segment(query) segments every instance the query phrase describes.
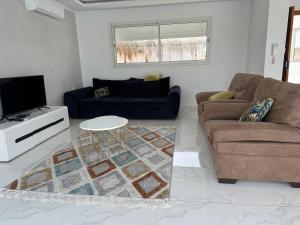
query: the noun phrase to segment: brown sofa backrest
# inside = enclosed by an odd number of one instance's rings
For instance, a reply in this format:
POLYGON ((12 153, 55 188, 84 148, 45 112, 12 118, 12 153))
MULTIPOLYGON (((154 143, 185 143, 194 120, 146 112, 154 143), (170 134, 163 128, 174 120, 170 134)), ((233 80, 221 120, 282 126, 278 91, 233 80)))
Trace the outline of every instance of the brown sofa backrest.
POLYGON ((235 98, 237 99, 241 99, 251 101, 253 100, 256 89, 261 80, 265 78, 261 75, 245 74, 239 73, 235 75, 235 76, 232 80, 229 89, 229 91, 231 91, 235 93, 235 98))
POLYGON ((266 78, 258 85, 253 102, 264 99, 270 97, 275 100, 271 109, 267 115, 264 121, 276 123, 285 124, 295 127, 300 128, 300 84, 295 84, 284 82, 270 78, 266 78))

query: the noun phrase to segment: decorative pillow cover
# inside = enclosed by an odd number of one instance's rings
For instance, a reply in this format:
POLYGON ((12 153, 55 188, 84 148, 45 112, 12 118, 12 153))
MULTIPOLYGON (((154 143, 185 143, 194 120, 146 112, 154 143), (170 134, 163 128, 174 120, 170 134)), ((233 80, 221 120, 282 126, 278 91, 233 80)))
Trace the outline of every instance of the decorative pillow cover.
POLYGON ((228 91, 223 91, 225 92, 221 92, 216 94, 209 97, 209 100, 217 100, 226 99, 230 99, 234 98, 235 95, 234 92, 228 91))
POLYGON ((270 98, 268 98, 261 101, 258 101, 251 105, 249 109, 241 115, 239 122, 258 122, 262 121, 267 114, 271 108, 274 102, 274 99, 270 98))
POLYGON ((109 88, 107 87, 101 87, 103 88, 99 88, 94 91, 94 97, 96 98, 109 96, 110 92, 109 93, 109 88))

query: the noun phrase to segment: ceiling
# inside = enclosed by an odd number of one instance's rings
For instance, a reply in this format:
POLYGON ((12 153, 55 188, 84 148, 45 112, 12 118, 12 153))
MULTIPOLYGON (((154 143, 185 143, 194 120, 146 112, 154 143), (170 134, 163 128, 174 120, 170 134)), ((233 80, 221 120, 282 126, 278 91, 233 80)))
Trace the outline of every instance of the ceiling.
POLYGON ((229 0, 57 0, 55 1, 59 2, 68 8, 75 11, 92 10, 110 9, 117 8, 142 7, 147 6, 167 5, 176 4, 196 3, 203 2, 224 1, 231 1, 229 0))

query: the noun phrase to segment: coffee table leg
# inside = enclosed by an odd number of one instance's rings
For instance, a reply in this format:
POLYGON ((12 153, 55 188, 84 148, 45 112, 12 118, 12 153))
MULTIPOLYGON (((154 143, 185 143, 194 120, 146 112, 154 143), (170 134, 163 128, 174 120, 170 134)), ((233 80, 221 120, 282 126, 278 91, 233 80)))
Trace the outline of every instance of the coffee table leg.
POLYGON ((82 144, 81 139, 81 133, 80 135, 81 129, 78 129, 77 132, 78 138, 79 142, 78 140, 79 148, 83 147, 82 146, 82 145, 81 142, 82 144))
POLYGON ((98 161, 100 157, 99 153, 100 155, 100 147, 101 149, 99 138, 99 132, 93 131, 88 131, 90 136, 92 139, 93 144, 95 149, 98 153, 98 161))
POLYGON ((129 151, 127 145, 125 144, 126 138, 126 127, 120 127, 122 128, 115 129, 114 132, 115 137, 117 141, 120 146, 119 152, 118 154, 119 156, 124 153, 124 155, 126 156, 123 160, 122 158, 121 161, 126 161, 128 159, 129 155, 129 151), (123 148, 126 151, 124 152, 122 152, 123 148), (125 154, 126 152, 126 155, 125 154))

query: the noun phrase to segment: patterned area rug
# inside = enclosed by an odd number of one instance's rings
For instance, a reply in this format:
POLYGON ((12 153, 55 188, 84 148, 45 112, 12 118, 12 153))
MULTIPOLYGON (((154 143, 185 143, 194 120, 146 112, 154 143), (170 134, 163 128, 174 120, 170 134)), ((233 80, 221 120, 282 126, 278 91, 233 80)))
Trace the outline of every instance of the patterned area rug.
POLYGON ((112 133, 108 132, 104 135, 110 136, 110 142, 108 146, 104 140, 103 134, 98 135, 102 147, 99 151, 95 150, 92 139, 86 132, 80 132, 79 138, 73 141, 67 148, 56 151, 42 161, 26 172, 23 176, 4 187, 11 190, 23 190, 35 192, 40 192, 105 196, 137 198, 165 199, 169 197, 170 181, 172 169, 173 154, 175 139, 176 127, 126 127, 127 135, 125 143, 128 151, 119 151, 123 149, 112 133))

